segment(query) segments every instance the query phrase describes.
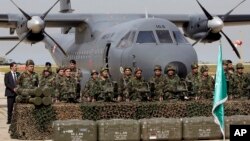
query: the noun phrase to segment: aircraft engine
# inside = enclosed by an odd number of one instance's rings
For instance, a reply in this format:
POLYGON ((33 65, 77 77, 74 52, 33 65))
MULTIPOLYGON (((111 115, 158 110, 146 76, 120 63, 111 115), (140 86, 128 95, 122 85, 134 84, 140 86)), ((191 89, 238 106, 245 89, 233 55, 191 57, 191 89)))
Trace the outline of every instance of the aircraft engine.
POLYGON ((45 30, 45 22, 46 24, 45 18, 51 10, 60 0, 57 0, 53 5, 53 6, 48 9, 45 13, 40 16, 31 16, 28 14, 23 10, 12 0, 10 0, 19 10, 23 15, 26 19, 23 20, 22 23, 18 24, 17 33, 19 36, 20 40, 12 49, 8 51, 5 55, 7 55, 11 52, 25 39, 33 43, 35 43, 41 41, 46 37, 52 40, 56 45, 62 51, 65 56, 67 56, 66 52, 63 49, 45 30), (25 25, 27 26, 22 26, 25 25))
POLYGON ((183 27, 185 35, 186 36, 197 41, 192 44, 193 45, 194 45, 200 42, 211 42, 219 40, 221 38, 221 34, 225 37, 238 57, 239 59, 240 57, 240 55, 233 43, 227 35, 223 32, 224 22, 231 13, 241 4, 247 0, 243 0, 232 9, 224 15, 220 17, 216 16, 212 16, 200 3, 198 0, 196 0, 199 5, 204 13, 206 15, 196 16, 191 16, 189 22, 184 24, 183 27))

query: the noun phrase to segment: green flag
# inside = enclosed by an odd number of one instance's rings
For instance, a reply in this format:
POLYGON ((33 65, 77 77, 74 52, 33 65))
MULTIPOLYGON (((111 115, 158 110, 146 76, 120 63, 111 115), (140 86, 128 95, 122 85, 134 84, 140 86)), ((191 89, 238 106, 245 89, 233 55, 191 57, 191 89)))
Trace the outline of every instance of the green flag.
POLYGON ((214 117, 215 123, 219 125, 223 136, 223 139, 225 139, 224 120, 224 107, 223 103, 227 100, 227 86, 226 82, 225 75, 222 63, 222 51, 221 46, 220 44, 219 49, 217 65, 216 75, 215 86, 214 96, 213 105, 212 113, 214 117))

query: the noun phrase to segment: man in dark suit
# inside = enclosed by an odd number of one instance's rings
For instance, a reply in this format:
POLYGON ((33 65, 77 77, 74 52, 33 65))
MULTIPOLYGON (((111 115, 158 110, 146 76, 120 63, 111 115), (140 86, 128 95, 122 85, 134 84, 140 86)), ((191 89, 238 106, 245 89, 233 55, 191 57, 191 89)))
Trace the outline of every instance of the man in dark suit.
POLYGON ((6 88, 5 91, 5 96, 7 96, 7 101, 8 115, 7 124, 10 124, 11 122, 13 107, 13 106, 15 102, 16 93, 17 79, 21 73, 17 72, 17 64, 15 62, 11 62, 13 63, 10 63, 10 71, 5 74, 4 80, 6 88))

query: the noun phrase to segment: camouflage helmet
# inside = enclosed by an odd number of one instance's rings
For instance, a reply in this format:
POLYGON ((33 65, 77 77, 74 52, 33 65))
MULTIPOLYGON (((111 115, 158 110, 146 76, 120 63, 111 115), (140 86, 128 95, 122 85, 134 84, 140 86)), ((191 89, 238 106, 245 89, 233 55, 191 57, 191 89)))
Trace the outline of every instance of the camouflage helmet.
POLYGON ((154 71, 159 70, 161 71, 162 69, 160 65, 155 65, 154 67, 154 71))
POLYGON ((176 68, 172 65, 168 65, 167 68, 167 72, 171 70, 174 71, 176 71, 176 68))
POLYGON ((244 69, 244 65, 241 63, 237 63, 236 65, 236 69, 244 69))
POLYGON ((136 68, 134 72, 135 75, 138 71, 140 71, 142 72, 142 69, 140 68, 136 68))
POLYGON ((91 70, 91 76, 94 74, 98 75, 99 74, 97 70, 91 70))
POLYGON ((197 63, 192 63, 191 65, 191 69, 195 69, 199 67, 197 63))
POLYGON ((64 67, 60 66, 57 68, 56 69, 57 74, 60 70, 64 70, 64 67))
POLYGON ((200 72, 203 73, 209 70, 208 66, 207 65, 203 65, 202 67, 201 65, 200 72))
POLYGON ((125 66, 123 70, 124 73, 128 68, 132 73, 132 69, 130 67, 126 66, 125 66))
POLYGON ((101 67, 100 73, 104 72, 105 70, 109 71, 109 68, 105 67, 103 67, 102 69, 101 67))
POLYGON ((33 60, 29 59, 26 61, 26 66, 33 65, 35 65, 33 60))
POLYGON ((228 65, 228 60, 223 60, 222 64, 224 65, 228 65))

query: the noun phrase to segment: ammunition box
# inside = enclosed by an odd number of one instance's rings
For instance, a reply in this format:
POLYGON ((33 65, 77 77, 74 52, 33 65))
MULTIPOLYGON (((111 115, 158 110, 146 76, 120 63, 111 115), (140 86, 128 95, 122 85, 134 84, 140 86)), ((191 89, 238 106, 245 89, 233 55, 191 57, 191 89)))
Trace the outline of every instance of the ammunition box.
POLYGON ((219 127, 214 121, 213 117, 195 117, 191 118, 184 118, 183 121, 183 139, 186 140, 191 140, 208 139, 222 139, 222 135, 219 127))
POLYGON ((141 125, 141 139, 144 141, 154 140, 158 141, 163 140, 181 140, 182 138, 182 121, 181 119, 165 118, 153 118, 151 119, 145 119, 139 120, 139 121, 141 125))
POLYGON ((98 140, 101 141, 112 141, 116 140, 123 141, 140 141, 140 125, 138 121, 137 120, 123 119, 114 119, 110 120, 103 120, 97 121, 98 125, 98 140))
POLYGON ((97 139, 97 126, 95 122, 94 121, 86 120, 76 120, 72 119, 74 120, 58 120, 53 122, 53 132, 54 130, 53 139, 55 141, 92 141, 96 141, 97 139))

